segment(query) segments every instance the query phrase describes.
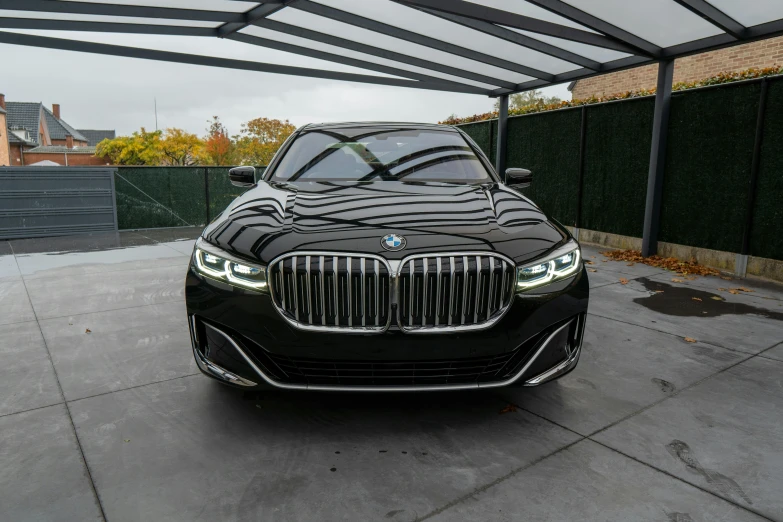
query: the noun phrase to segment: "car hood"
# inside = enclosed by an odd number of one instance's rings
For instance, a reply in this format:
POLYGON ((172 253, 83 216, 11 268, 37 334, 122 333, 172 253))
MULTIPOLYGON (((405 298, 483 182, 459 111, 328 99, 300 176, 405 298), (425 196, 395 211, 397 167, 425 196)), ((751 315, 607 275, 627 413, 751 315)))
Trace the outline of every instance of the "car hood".
POLYGON ((416 253, 496 251, 520 263, 539 256, 569 238, 568 232, 548 219, 540 209, 524 196, 502 184, 469 185, 428 182, 379 181, 362 183, 315 182, 275 183, 262 182, 238 198, 204 230, 203 236, 205 240, 238 256, 263 263, 291 251, 326 252, 354 252, 378 254, 388 259, 400 259, 416 253), (381 246, 381 238, 392 233, 404 236, 408 242, 404 250, 390 253, 381 246))

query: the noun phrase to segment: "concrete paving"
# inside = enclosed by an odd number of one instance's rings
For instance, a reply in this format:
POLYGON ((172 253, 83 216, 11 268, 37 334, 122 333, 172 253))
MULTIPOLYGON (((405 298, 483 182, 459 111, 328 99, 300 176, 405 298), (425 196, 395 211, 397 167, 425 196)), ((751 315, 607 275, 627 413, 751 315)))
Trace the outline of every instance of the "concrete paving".
POLYGON ((574 373, 541 387, 464 393, 379 396, 288 393, 249 395, 224 387, 198 373, 191 355, 182 296, 184 274, 198 229, 167 229, 0 243, 0 447, 0 520, 351 520, 714 521, 783 520, 783 314, 783 286, 760 281, 710 277, 672 282, 677 276, 653 267, 606 261, 597 248, 584 247, 592 290, 583 357, 574 373))

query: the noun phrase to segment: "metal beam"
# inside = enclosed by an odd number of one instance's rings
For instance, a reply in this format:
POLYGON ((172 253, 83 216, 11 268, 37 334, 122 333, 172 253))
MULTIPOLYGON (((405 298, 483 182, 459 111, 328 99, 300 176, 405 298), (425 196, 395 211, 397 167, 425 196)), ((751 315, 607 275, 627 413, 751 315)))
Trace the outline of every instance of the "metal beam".
POLYGON ((736 39, 742 39, 746 32, 746 28, 741 24, 711 4, 704 0, 673 0, 678 4, 694 13, 732 36, 736 39))
POLYGON ((601 67, 601 63, 572 52, 500 26, 480 20, 426 8, 419 8, 424 12, 484 33, 539 52, 590 69, 598 71, 601 67))
POLYGON ((498 98, 499 108, 497 142, 496 159, 496 170, 501 179, 505 182, 506 158, 508 135, 508 115, 509 95, 503 95, 498 98))
POLYGON ((667 148, 669 119, 670 114, 674 67, 674 60, 660 61, 659 66, 655 104, 652 139, 649 169, 642 243, 642 255, 646 257, 657 254, 658 235, 660 227, 660 221, 667 148))
POLYGON ((604 34, 635 49, 631 54, 640 54, 657 58, 661 51, 660 47, 639 37, 632 33, 607 22, 602 19, 589 14, 566 3, 561 0, 527 0, 528 2, 586 27, 604 34))
MULTIPOLYGON (((406 70, 357 59, 278 41, 242 33, 235 33, 225 37, 228 39, 268 48, 341 64, 411 79, 435 83, 452 84, 457 87, 467 87, 468 85, 453 81, 406 70)), ((483 93, 484 89, 476 88, 483 93)))
POLYGON ((61 20, 14 18, 0 17, 0 28, 19 29, 47 30, 93 32, 143 34, 212 37, 216 37, 216 29, 210 28, 131 23, 96 22, 61 20))
POLYGON ((244 14, 215 11, 161 7, 93 3, 61 0, 0 0, 0 9, 41 12, 112 16, 183 20, 196 21, 227 22, 244 22, 244 14))
POLYGON ((296 0, 289 7, 344 23, 417 44, 489 65, 546 80, 551 80, 555 75, 542 71, 453 44, 414 32, 403 29, 321 4, 305 0, 296 0))
POLYGON ((507 90, 515 87, 514 83, 487 76, 463 69, 446 65, 397 52, 380 48, 297 26, 268 19, 255 20, 252 25, 262 28, 346 49, 435 71, 492 85, 500 86, 507 90))
POLYGON ((581 43, 635 54, 635 49, 602 35, 502 10, 463 0, 397 0, 402 4, 427 8, 467 17, 495 24, 501 24, 506 26, 581 43))
POLYGON ((532 80, 515 85, 511 91, 504 89, 499 89, 491 91, 489 95, 493 97, 512 93, 521 92, 586 78, 610 72, 636 67, 644 64, 655 63, 646 57, 636 56, 630 56, 603 64, 600 73, 590 69, 582 68, 555 75, 554 80, 550 82, 541 80, 532 80))
POLYGON ((223 38, 235 33, 246 27, 256 21, 264 18, 279 11, 285 7, 284 3, 280 2, 274 3, 264 3, 244 13, 244 20, 240 23, 227 23, 217 28, 218 37, 223 38))
POLYGON ((223 68, 280 74, 382 85, 416 88, 430 90, 476 94, 487 94, 486 90, 470 86, 461 87, 454 84, 417 81, 299 67, 180 53, 73 40, 4 32, 0 30, 0 43, 108 55, 223 68))

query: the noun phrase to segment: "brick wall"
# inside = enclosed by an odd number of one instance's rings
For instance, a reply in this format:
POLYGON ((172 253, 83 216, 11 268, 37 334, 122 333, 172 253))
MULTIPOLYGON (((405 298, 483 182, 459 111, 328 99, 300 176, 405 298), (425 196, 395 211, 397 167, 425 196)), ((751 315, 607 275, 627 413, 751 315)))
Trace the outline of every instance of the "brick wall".
MULTIPOLYGON (((67 166, 104 166, 108 163, 105 159, 88 154, 67 154, 67 166)), ((24 155, 24 165, 30 165, 44 160, 48 160, 64 166, 66 165, 65 153, 32 153, 26 152, 24 155)), ((16 166, 21 165, 21 163, 15 163, 16 166)))
POLYGON ((8 133, 5 113, 0 112, 0 166, 10 166, 10 150, 8 138, 8 133))
POLYGON ((22 157, 21 146, 18 144, 12 144, 10 147, 10 166, 22 166, 22 157))
MULTIPOLYGON (((783 64, 783 36, 681 58, 675 61, 674 82, 699 80, 713 76, 721 72, 739 71, 755 67, 766 67, 783 64)), ((649 89, 655 87, 657 82, 657 65, 649 65, 607 74, 578 81, 572 91, 573 99, 578 99, 615 94, 644 88, 649 89)))

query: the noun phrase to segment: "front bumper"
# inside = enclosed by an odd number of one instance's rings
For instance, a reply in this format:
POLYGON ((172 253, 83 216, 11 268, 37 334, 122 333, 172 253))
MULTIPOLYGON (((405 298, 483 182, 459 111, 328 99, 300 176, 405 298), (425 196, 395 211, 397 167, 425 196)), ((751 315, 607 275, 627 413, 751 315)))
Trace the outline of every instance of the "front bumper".
POLYGON ((240 289, 202 276, 190 268, 186 281, 186 299, 194 356, 200 369, 207 375, 225 383, 247 389, 284 389, 330 391, 427 391, 473 389, 509 386, 535 386, 564 375, 575 367, 580 356, 589 293, 586 270, 550 286, 545 294, 517 296, 507 313, 489 329, 476 332, 455 332, 421 335, 405 333, 394 326, 384 333, 362 335, 333 332, 309 332, 294 328, 279 315, 269 295, 240 289))

